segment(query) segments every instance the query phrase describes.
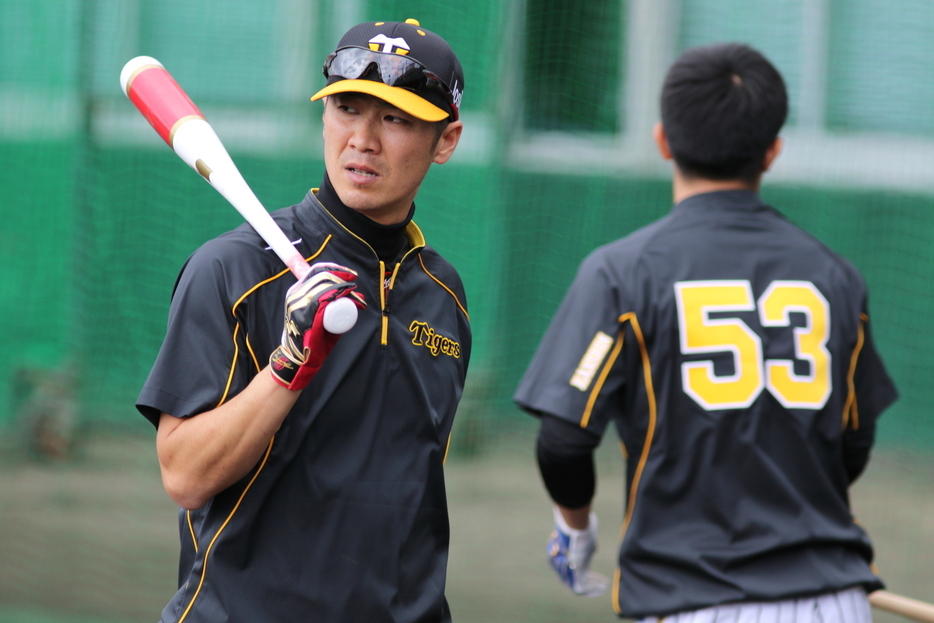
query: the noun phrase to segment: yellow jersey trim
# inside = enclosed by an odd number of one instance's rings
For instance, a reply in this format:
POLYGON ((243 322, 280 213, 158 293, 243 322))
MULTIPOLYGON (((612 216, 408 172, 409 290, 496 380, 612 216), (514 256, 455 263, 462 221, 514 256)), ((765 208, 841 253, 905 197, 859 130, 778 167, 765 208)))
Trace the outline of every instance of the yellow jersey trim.
POLYGON ((198 586, 195 591, 187 607, 179 619, 177 623, 182 623, 187 617, 202 589, 208 568, 208 562, 210 554, 217 540, 237 511, 244 498, 263 469, 271 453, 275 437, 273 437, 269 443, 263 458, 258 468, 241 494, 233 508, 221 526, 215 534, 205 551, 202 564, 202 571, 198 586))
POLYGON ((842 429, 844 430, 849 426, 854 430, 858 430, 859 426, 859 419, 855 385, 855 375, 858 358, 864 344, 865 338, 864 325, 869 320, 865 314, 861 314, 860 318, 860 322, 857 329, 857 341, 851 356, 850 365, 847 377, 847 382, 848 392, 842 415, 842 429))
POLYGON ((469 315, 466 309, 462 304, 455 293, 429 271, 425 265, 421 255, 419 253, 418 260, 423 271, 434 281, 450 294, 455 301, 458 307, 464 315, 469 320, 469 315))
MULTIPOLYGON (((178 622, 182 623, 187 617, 202 589, 207 572, 209 557, 214 545, 221 534, 232 519, 246 495, 259 475, 263 470, 271 453, 275 439, 274 435, 270 440, 263 458, 250 481, 244 489, 230 513, 212 538, 204 554, 201 575, 198 586, 178 622)), ((234 375, 239 354, 239 346, 237 338, 242 324, 238 320, 232 335, 234 343, 234 356, 231 364, 227 383, 222 397, 217 406, 224 404, 227 400, 234 375)), ((234 304, 231 309, 231 313, 235 318, 237 309, 244 300, 261 287, 282 277, 290 271, 286 268, 273 276, 258 283, 245 292, 234 304)), ((245 343, 258 373, 262 368, 250 343, 249 336, 245 336, 245 343)), ((332 238, 330 234, 315 253, 305 259, 309 262, 322 253, 332 238)), ((187 515, 189 529, 193 540, 196 553, 198 553, 197 538, 191 520, 191 514, 188 510, 187 515)))
MULTIPOLYGON (((633 477, 629 492, 626 511, 620 534, 620 543, 624 538, 632 517, 641 479, 651 448, 657 423, 657 408, 652 377, 651 364, 642 331, 635 313, 631 312, 618 317, 618 321, 622 323, 629 322, 632 328, 639 347, 643 370, 643 376, 648 405, 648 414, 649 420, 641 455, 633 477)), ((614 573, 614 581, 612 593, 612 604, 616 614, 621 614, 622 609, 619 603, 619 589, 620 571, 618 565, 614 573)))

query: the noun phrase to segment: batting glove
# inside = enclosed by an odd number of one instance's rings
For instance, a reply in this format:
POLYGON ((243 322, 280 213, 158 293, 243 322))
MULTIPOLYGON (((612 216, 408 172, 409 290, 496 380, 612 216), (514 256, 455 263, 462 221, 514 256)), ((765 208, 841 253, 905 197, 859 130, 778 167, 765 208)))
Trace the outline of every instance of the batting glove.
POLYGON ((569 527, 558 509, 554 507, 554 516, 555 526, 547 545, 547 552, 551 566, 557 574, 562 583, 569 587, 575 594, 585 596, 598 596, 604 593, 609 583, 606 577, 589 570, 590 561, 597 548, 597 519, 594 513, 590 513, 588 527, 583 530, 577 530, 569 527))
POLYGON ((305 277, 289 288, 285 301, 285 317, 280 346, 270 355, 270 370, 275 381, 293 391, 301 390, 310 382, 340 337, 325 330, 323 325, 324 311, 329 303, 343 297, 349 297, 358 308, 366 308, 362 295, 354 291, 357 273, 350 269, 333 263, 315 263, 305 277))

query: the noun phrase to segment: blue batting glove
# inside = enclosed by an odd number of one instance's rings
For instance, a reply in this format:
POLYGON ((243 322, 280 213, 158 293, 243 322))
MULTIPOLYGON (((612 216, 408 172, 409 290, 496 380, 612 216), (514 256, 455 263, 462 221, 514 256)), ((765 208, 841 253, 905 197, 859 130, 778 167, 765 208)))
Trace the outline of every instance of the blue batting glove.
POLYGON ((555 527, 548 540, 547 551, 550 563, 562 583, 569 587, 575 594, 585 596, 599 596, 605 592, 609 583, 608 579, 600 574, 589 571, 590 561, 597 548, 597 517, 591 512, 589 516, 588 527, 583 530, 577 530, 569 527, 561 515, 559 509, 553 508, 555 527))

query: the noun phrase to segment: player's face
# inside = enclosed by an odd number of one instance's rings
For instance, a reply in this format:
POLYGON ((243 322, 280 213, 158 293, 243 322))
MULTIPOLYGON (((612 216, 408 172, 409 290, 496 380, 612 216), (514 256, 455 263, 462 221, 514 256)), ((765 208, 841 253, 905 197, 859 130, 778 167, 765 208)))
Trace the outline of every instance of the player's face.
POLYGON ((416 118, 375 97, 354 93, 340 93, 327 97, 324 113, 324 157, 329 178, 338 195, 346 205, 383 224, 400 223, 405 217, 432 162, 443 163, 449 158, 460 135, 460 122, 451 122, 439 140, 434 124, 416 118))

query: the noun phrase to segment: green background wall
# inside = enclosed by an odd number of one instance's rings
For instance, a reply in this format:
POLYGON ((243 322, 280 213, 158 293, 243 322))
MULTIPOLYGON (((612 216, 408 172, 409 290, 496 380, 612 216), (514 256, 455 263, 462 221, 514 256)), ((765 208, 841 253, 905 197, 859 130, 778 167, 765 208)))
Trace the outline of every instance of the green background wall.
MULTIPOLYGON (((47 0, 28 2, 0 1, 0 184, 4 219, 0 239, 0 330, 4 336, 0 370, 0 428, 13 429, 25 376, 75 377, 81 423, 145 427, 131 406, 161 341, 172 284, 182 262, 201 242, 239 223, 239 216, 150 132, 120 92, 116 79, 125 60, 142 52, 160 58, 210 118, 236 113, 243 127, 259 117, 279 124, 299 137, 282 150, 259 148, 242 139, 231 142, 231 153, 259 197, 270 208, 293 204, 321 180, 319 105, 306 99, 321 82, 320 60, 335 45, 335 26, 353 18, 343 4, 329 2, 207 3, 47 0), (288 24, 290 11, 301 7, 307 29, 288 24), (282 58, 293 58, 299 68, 281 72, 282 58)), ((471 374, 493 424, 516 416, 509 395, 579 262, 588 251, 667 213, 671 195, 664 168, 580 171, 572 167, 540 167, 514 156, 514 143, 542 130, 559 130, 574 136, 614 136, 635 122, 612 97, 656 97, 624 89, 633 51, 627 44, 630 3, 595 1, 583 15, 552 1, 530 0, 523 5, 491 1, 456 7, 427 2, 374 1, 354 4, 358 19, 414 17, 446 35, 458 51, 468 76, 464 113, 473 142, 466 155, 433 170, 418 197, 418 220, 431 242, 458 267, 465 279, 477 346, 471 374), (599 20, 599 45, 586 24, 599 20), (596 104, 584 94, 602 93, 596 104), (568 31, 562 42, 551 31, 568 31)), ((926 415, 934 393, 928 383, 934 339, 925 327, 932 314, 934 194, 917 188, 863 188, 858 178, 830 185, 768 177, 763 195, 795 221, 854 262, 869 281, 876 340, 903 394, 881 430, 883 440, 926 444, 934 435, 934 421, 926 415)), ((673 50, 727 36, 759 41, 787 74, 796 123, 798 78, 803 71, 796 25, 807 5, 788 0, 778 29, 763 29, 777 8, 742 8, 728 0, 675 2, 673 50)), ((903 96, 894 116, 839 103, 848 92, 861 93, 881 71, 870 56, 858 55, 855 66, 828 75, 825 117, 835 131, 883 128, 904 135, 907 116, 917 115, 923 135, 922 93, 903 96)), ((850 10, 829 2, 848 29, 828 34, 829 66, 837 67, 856 34, 865 33, 874 4, 865 0, 850 10)), ((931 49, 911 27, 902 34, 921 45, 910 49, 917 75, 929 67, 931 49)), ((912 74, 902 65, 899 75, 884 77, 890 88, 904 88, 912 74)), ((905 0, 919 19, 934 13, 905 0)), ((888 17, 893 33, 904 20, 888 17)))

